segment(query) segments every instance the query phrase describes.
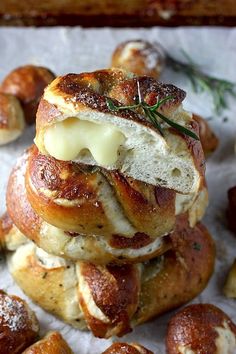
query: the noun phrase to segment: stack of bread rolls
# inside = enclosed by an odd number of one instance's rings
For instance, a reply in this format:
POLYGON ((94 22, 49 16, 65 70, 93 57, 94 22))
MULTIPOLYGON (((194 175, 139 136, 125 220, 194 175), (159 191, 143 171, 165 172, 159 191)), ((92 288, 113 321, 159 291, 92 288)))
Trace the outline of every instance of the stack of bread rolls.
POLYGON ((172 85, 160 83, 153 78, 136 76, 119 69, 108 69, 89 73, 68 75, 56 78, 45 90, 37 111, 35 145, 31 146, 18 161, 10 176, 7 191, 7 213, 2 217, 0 225, 1 244, 8 252, 8 264, 12 276, 27 295, 46 310, 51 312, 76 328, 91 330, 96 337, 107 338, 115 335, 122 336, 135 326, 189 301, 204 289, 213 271, 215 251, 212 239, 206 228, 200 223, 208 202, 208 195, 205 180, 205 160, 200 140, 188 136, 161 121, 162 135, 139 107, 126 108, 122 106, 135 106, 137 93, 146 105, 153 106, 159 100, 169 97, 159 108, 159 113, 199 135, 198 123, 181 106, 186 93, 172 85))

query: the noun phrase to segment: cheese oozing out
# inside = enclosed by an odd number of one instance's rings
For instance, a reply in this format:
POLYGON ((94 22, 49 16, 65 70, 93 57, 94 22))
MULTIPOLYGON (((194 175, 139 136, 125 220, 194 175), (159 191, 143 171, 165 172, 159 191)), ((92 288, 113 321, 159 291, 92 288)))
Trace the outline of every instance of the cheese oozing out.
POLYGON ((87 149, 89 150, 94 159, 99 165, 106 166, 114 164, 117 160, 119 147, 124 143, 125 137, 123 133, 111 125, 107 124, 99 124, 72 117, 60 122, 59 122, 49 127, 46 131, 44 137, 44 144, 47 151, 50 155, 59 160, 67 161, 76 159, 82 150, 87 149))

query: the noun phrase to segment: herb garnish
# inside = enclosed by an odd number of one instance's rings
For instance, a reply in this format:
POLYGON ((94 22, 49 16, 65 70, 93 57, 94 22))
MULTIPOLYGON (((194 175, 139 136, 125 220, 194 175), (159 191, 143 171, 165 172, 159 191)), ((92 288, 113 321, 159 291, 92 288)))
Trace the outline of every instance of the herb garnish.
POLYGON ((196 140, 199 140, 199 137, 195 133, 181 125, 173 121, 162 114, 158 110, 164 103, 175 98, 172 96, 168 96, 162 99, 158 100, 155 104, 151 106, 144 102, 141 95, 139 84, 137 80, 137 86, 138 94, 135 100, 135 105, 119 106, 115 105, 111 98, 107 97, 106 100, 107 106, 111 111, 128 110, 132 111, 138 108, 141 108, 143 112, 148 119, 159 132, 163 137, 163 130, 158 118, 159 118, 165 122, 170 126, 176 130, 182 133, 191 137, 196 140))
POLYGON ((199 251, 201 250, 201 244, 200 244, 196 242, 194 242, 193 245, 193 249, 199 251))
POLYGON ((235 84, 227 80, 217 78, 206 74, 201 70, 197 64, 195 64, 186 52, 182 50, 182 52, 188 62, 184 63, 174 58, 168 54, 166 54, 167 65, 169 65, 174 71, 183 73, 188 77, 191 82, 194 91, 199 92, 208 91, 212 95, 214 106, 216 113, 220 113, 223 109, 228 107, 225 98, 226 94, 236 97, 235 84))

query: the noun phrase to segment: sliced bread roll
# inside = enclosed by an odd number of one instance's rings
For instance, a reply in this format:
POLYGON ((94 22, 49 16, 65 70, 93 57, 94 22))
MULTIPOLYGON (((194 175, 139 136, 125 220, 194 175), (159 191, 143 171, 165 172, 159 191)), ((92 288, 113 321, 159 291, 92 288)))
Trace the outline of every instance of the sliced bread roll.
POLYGON ((169 98, 159 107, 158 111, 174 122, 183 126, 198 135, 198 124, 182 107, 182 102, 185 96, 185 92, 172 85, 159 83, 154 79, 147 77, 136 77, 119 69, 108 69, 90 73, 76 74, 71 74, 55 79, 46 89, 40 103, 37 114, 36 133, 35 143, 43 154, 50 155, 60 160, 81 162, 87 164, 100 166, 110 170, 116 169, 133 178, 150 184, 170 188, 183 193, 193 193, 198 187, 204 172, 204 157, 200 141, 184 134, 172 128, 158 117, 157 122, 162 126, 163 136, 157 128, 156 124, 151 122, 140 106, 132 109, 117 109, 113 106, 134 105, 137 101, 137 95, 147 105, 152 106, 162 99, 169 98))

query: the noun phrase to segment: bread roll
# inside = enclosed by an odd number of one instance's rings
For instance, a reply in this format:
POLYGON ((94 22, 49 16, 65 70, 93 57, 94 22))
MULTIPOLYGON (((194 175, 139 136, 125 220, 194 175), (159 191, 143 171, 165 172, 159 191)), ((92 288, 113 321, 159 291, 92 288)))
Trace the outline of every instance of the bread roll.
POLYGON ((50 332, 41 340, 31 346, 25 350, 22 354, 73 354, 72 350, 70 349, 68 345, 59 332, 50 332))
POLYGON ((140 345, 135 343, 130 344, 118 342, 113 344, 110 347, 102 353, 103 354, 126 354, 124 353, 131 354, 153 354, 153 352, 152 352, 140 345))
POLYGON ((217 148, 219 144, 219 140, 210 126, 206 120, 200 116, 196 114, 193 114, 193 119, 196 120, 199 125, 199 135, 201 142, 203 150, 206 156, 215 151, 217 148))
POLYGON ((35 123, 36 113, 39 101, 43 93, 44 88, 56 77, 51 71, 46 68, 38 66, 30 65, 24 65, 26 66, 19 67, 10 72, 5 78, 2 83, 0 89, 1 92, 13 95, 17 97, 20 101, 22 105, 27 123, 30 124, 35 123))
POLYGON ((68 323, 83 330, 88 326, 97 337, 108 337, 114 335, 122 335, 134 326, 145 322, 171 309, 179 306, 189 301, 201 292, 206 285, 213 271, 215 251, 213 241, 205 228, 199 223, 193 230, 189 228, 183 218, 178 234, 172 235, 172 250, 166 252, 163 256, 138 265, 108 266, 104 267, 84 262, 73 263, 61 258, 49 255, 31 243, 20 246, 8 259, 9 268, 12 275, 23 291, 44 309, 53 313, 68 323), (37 283, 37 288, 32 285, 37 283))
POLYGON ((143 100, 149 105, 154 105, 159 99, 174 96, 160 107, 160 112, 172 120, 189 128, 198 134, 198 125, 182 107, 182 102, 186 93, 172 85, 160 83, 149 77, 136 77, 118 69, 110 69, 90 73, 78 74, 70 74, 56 79, 48 86, 40 103, 37 114, 35 142, 41 153, 52 156, 60 160, 71 160, 91 165, 103 166, 108 170, 118 170, 125 175, 152 185, 173 189, 182 193, 194 193, 199 187, 204 171, 204 158, 200 142, 178 132, 163 123, 164 138, 148 119, 141 110, 123 110, 115 111, 110 108, 107 102, 107 96, 111 99, 115 105, 134 104, 134 98, 138 93, 138 86, 143 100))
POLYGON ((18 99, 11 95, 0 93, 0 146, 6 144, 15 140, 21 135, 25 127, 24 114, 18 99))
POLYGON ((111 66, 123 69, 133 73, 140 76, 146 75, 157 79, 161 76, 160 75, 164 68, 165 62, 165 56, 164 52, 162 48, 159 44, 155 43, 153 44, 149 42, 140 39, 138 40, 130 40, 120 43, 116 48, 112 55, 111 66))
POLYGON ((229 354, 233 353, 236 347, 236 326, 226 314, 214 305, 208 304, 194 304, 187 307, 177 313, 169 322, 166 340, 167 352, 169 354, 180 354, 187 353, 196 354, 200 353, 219 354, 229 354))
MULTIPOLYGON (((143 222, 146 231, 152 232, 153 226, 160 227, 164 235, 153 238, 139 230, 130 238, 123 234, 116 233, 115 228, 111 234, 106 234, 98 228, 90 229, 92 225, 88 224, 90 234, 85 235, 86 225, 81 229, 82 233, 61 229, 47 222, 33 211, 26 195, 24 179, 29 154, 33 157, 35 152, 38 163, 33 169, 35 173, 33 179, 43 176, 47 176, 41 180, 36 179, 39 193, 35 192, 35 188, 31 188, 31 194, 35 194, 34 199, 30 198, 31 202, 43 217, 47 218, 50 213, 50 221, 55 222, 55 210, 59 221, 70 214, 71 207, 55 204, 53 198, 48 198, 41 186, 51 179, 55 182, 59 176, 65 176, 61 186, 59 182, 59 188, 68 192, 74 190, 75 184, 71 183, 71 176, 76 181, 76 172, 71 173, 71 167, 64 168, 69 164, 57 162, 38 154, 33 147, 20 158, 10 177, 7 190, 7 204, 8 212, 13 222, 21 232, 36 243, 39 247, 43 248, 46 252, 73 260, 81 260, 90 261, 100 264, 106 264, 111 262, 120 263, 141 262, 162 254, 169 248, 169 236, 162 237, 175 228, 171 219, 177 220, 179 216, 187 210, 189 223, 192 227, 201 219, 207 204, 207 191, 204 187, 195 199, 177 195, 173 211, 174 197, 170 203, 163 198, 160 190, 151 186, 143 185, 139 182, 134 181, 131 185, 123 178, 112 186, 117 188, 116 196, 122 191, 120 199, 123 198, 123 206, 127 203, 130 209, 125 208, 127 212, 126 221, 131 216, 131 225, 134 224, 134 217, 138 226, 143 222), (148 220, 154 224, 150 226, 148 220), (101 233, 96 235, 97 229, 101 233)), ((94 174, 88 173, 82 174, 80 169, 77 173, 80 178, 82 194, 87 190, 88 180, 94 180, 94 174)), ((93 214, 89 213, 86 219, 81 218, 86 214, 82 213, 78 204, 72 211, 80 224, 84 220, 88 223, 93 221, 93 214)), ((110 219, 112 223, 116 217, 114 226, 119 225, 120 219, 115 212, 110 219)), ((100 225, 106 221, 104 214, 100 213, 101 217, 100 225)), ((98 190, 93 185, 95 196, 98 190)), ((104 204, 99 204, 102 211, 104 204)), ((163 191, 168 197, 168 191, 163 191)), ((89 200, 84 202, 90 205, 89 200)), ((98 170, 95 175, 99 175, 98 170)), ((100 203, 98 199, 95 203, 100 203)))
POLYGON ((4 291, 0 290, 0 350, 1 354, 20 354, 27 347, 33 343, 36 339, 38 335, 39 329, 39 325, 37 319, 34 314, 28 306, 25 301, 20 298, 16 296, 6 294, 4 291))

